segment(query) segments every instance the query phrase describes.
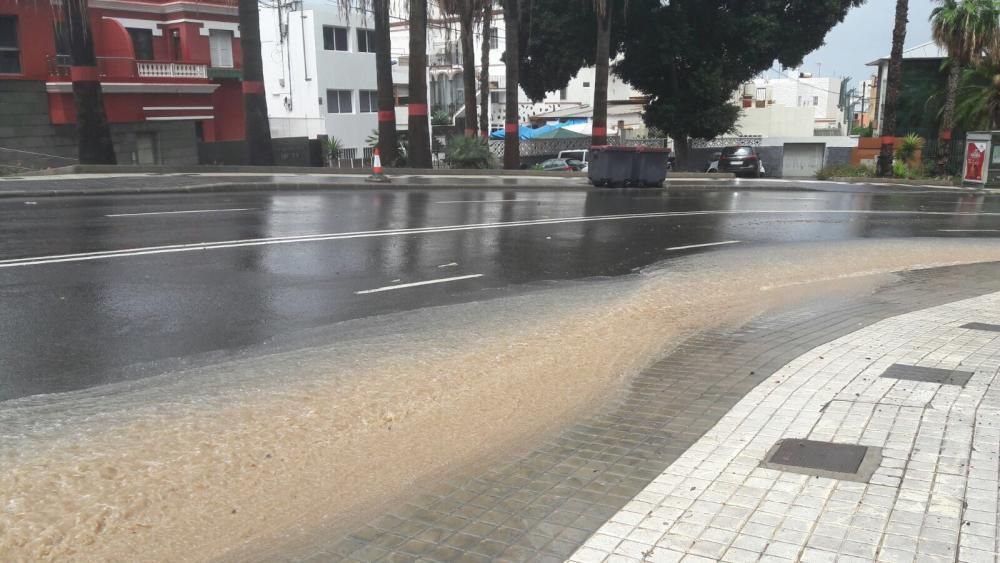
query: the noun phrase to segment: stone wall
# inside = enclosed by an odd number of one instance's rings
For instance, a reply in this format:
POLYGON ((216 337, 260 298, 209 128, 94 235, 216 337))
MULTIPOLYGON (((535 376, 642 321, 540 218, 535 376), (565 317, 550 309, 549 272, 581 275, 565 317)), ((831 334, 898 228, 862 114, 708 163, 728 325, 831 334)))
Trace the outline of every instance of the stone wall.
MULTIPOLYGON (((71 165, 76 163, 77 145, 75 125, 51 125, 48 110, 48 98, 42 81, 0 80, 0 169, 13 172, 71 165)), ((136 133, 153 132, 157 134, 159 164, 188 165, 198 163, 195 126, 193 121, 165 121, 112 124, 111 129, 119 165, 136 163, 136 133)))

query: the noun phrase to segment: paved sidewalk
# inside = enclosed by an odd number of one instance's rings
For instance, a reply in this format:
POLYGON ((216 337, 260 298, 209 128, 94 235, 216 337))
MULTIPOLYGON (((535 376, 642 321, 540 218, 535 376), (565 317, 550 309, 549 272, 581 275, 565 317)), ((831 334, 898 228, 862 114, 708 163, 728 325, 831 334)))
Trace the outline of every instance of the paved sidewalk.
MULTIPOLYGON (((689 451, 703 453, 699 441, 756 389, 773 390, 766 382, 799 357, 860 328, 909 311, 1000 291, 1000 265, 985 264, 906 273, 899 283, 868 296, 856 298, 829 298, 763 316, 736 330, 710 331, 691 338, 668 356, 633 379, 623 394, 610 400, 606 408, 557 435, 530 453, 498 463, 482 474, 449 477, 347 533, 319 530, 275 551, 242 554, 234 560, 442 562, 532 561, 557 562, 570 558, 588 539, 607 556, 623 542, 592 536, 620 512, 689 451)), ((660 537, 645 536, 645 551, 649 551, 660 537)), ((613 528, 617 534, 640 533, 633 524, 631 529, 613 528)), ((659 499, 645 495, 641 503, 659 499)), ((649 516, 648 508, 638 523, 649 516)))
POLYGON ((650 561, 655 562, 693 561, 994 562, 997 556, 998 479, 1000 439, 1000 292, 890 318, 813 349, 785 365, 743 398, 725 417, 603 526, 571 557, 574 562, 650 561), (862 476, 859 482, 816 475, 819 465, 845 465, 846 453, 836 453, 827 461, 814 457, 781 470, 760 466, 777 442, 790 439, 865 446, 878 456, 873 476, 862 476))

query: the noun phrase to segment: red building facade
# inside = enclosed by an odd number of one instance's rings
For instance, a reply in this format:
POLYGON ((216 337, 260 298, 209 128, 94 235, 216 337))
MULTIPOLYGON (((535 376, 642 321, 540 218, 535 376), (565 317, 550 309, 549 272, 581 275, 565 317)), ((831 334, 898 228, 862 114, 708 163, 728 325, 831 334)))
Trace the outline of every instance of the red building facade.
MULTIPOLYGON (((244 139, 240 36, 236 4, 217 0, 177 1, 90 0, 89 13, 107 115, 112 127, 119 163, 180 163, 191 160, 196 141, 226 141, 244 139), (189 142, 190 147, 172 146, 189 142)), ((59 138, 71 133, 75 112, 70 75, 70 60, 61 29, 61 13, 44 0, 0 0, 0 107, 6 100, 33 110, 38 108, 38 97, 44 96, 51 133, 59 138)), ((39 119, 20 120, 0 110, 0 147, 8 147, 6 158, 25 143, 3 132, 4 121, 19 122, 29 138, 46 137, 39 119)), ((25 149, 23 158, 33 151, 25 149)))

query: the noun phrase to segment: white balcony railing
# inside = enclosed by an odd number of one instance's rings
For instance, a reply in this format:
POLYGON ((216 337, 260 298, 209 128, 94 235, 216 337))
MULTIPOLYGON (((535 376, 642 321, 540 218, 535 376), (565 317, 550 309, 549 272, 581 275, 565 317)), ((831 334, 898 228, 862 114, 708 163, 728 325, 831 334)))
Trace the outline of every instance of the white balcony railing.
POLYGON ((139 77, 144 78, 198 78, 203 79, 207 78, 207 65, 201 64, 167 62, 137 61, 137 72, 139 77))

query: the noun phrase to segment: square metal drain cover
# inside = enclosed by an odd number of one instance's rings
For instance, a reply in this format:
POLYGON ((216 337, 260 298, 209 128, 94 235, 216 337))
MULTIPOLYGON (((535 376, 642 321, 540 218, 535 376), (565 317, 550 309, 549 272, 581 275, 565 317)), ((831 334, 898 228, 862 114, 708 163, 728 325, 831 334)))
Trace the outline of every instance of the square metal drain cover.
POLYGON ((874 472, 881 464, 881 448, 797 439, 786 439, 780 441, 771 448, 761 465, 765 468, 836 479, 861 482, 868 482, 874 472))
POLYGON ((996 332, 1000 332, 1000 325, 975 322, 971 322, 961 326, 960 328, 963 328, 976 330, 996 332))
POLYGON ((964 387, 972 377, 972 372, 914 366, 899 364, 893 364, 883 373, 881 377, 920 382, 934 383, 946 385, 956 385, 964 387))

